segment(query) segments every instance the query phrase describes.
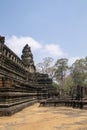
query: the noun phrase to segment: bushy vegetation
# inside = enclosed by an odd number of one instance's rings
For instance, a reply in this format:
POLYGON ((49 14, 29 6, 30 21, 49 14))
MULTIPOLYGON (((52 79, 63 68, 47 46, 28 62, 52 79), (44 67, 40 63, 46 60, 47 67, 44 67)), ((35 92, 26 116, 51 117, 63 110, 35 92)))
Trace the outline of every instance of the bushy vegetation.
POLYGON ((53 84, 54 87, 59 88, 63 88, 65 91, 70 92, 73 88, 74 87, 78 85, 83 86, 85 86, 86 88, 87 84, 87 57, 81 59, 77 59, 70 67, 68 64, 68 60, 67 58, 63 58, 59 59, 54 63, 54 60, 52 58, 48 57, 44 58, 42 63, 37 64, 37 71, 41 72, 42 73, 47 73, 49 76, 50 77, 52 78, 54 83, 53 84))

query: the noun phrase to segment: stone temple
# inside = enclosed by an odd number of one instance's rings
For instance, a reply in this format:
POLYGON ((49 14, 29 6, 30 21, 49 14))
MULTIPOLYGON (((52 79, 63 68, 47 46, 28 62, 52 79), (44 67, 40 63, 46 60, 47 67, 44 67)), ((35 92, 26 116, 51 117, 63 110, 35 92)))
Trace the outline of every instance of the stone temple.
POLYGON ((26 107, 35 103, 41 101, 41 99, 46 99, 55 93, 54 92, 52 85, 52 80, 47 76, 49 75, 45 74, 37 73, 36 70, 33 59, 33 56, 31 50, 27 43, 23 49, 21 59, 10 49, 5 45, 5 37, 1 36, 0 37, 0 116, 12 115, 13 114, 21 110, 26 107))

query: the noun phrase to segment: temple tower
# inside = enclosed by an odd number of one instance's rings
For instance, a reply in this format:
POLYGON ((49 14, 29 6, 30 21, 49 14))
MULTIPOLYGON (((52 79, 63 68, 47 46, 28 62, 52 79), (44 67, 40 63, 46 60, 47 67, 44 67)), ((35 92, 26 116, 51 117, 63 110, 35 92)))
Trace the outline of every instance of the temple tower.
POLYGON ((27 45, 29 44, 26 44, 23 49, 22 52, 22 56, 21 56, 23 63, 27 69, 28 72, 35 73, 36 69, 34 64, 33 57, 31 50, 31 48, 27 45))

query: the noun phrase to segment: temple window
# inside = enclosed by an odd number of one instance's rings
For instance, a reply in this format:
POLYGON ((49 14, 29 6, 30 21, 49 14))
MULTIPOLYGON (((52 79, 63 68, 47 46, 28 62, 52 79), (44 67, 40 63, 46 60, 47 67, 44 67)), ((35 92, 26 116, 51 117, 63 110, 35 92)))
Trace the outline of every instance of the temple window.
POLYGON ((9 52, 7 52, 7 56, 9 59, 9 52))
POLYGON ((4 55, 6 55, 6 50, 4 48, 4 55))
POLYGON ((5 56, 7 56, 7 52, 8 53, 6 49, 6 53, 5 56))
POLYGON ((15 58, 13 54, 12 59, 14 62, 15 60, 15 58))
POLYGON ((11 55, 10 59, 11 58, 12 61, 13 55, 11 55))

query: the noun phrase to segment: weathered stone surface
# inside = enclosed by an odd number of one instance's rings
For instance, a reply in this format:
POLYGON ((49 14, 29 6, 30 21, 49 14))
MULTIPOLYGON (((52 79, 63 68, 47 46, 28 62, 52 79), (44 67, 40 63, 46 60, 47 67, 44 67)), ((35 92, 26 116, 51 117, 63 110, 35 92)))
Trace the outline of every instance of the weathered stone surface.
POLYGON ((48 75, 40 74, 41 73, 36 73, 36 71, 33 59, 33 55, 32 55, 30 47, 27 45, 23 48, 22 55, 22 59, 21 59, 11 50, 4 44, 5 40, 5 38, 1 36, 0 37, 0 114, 1 116, 6 115, 11 115, 16 112, 24 108, 25 107, 41 100, 41 99, 48 98, 49 92, 51 95, 52 81, 52 80, 48 78, 48 75), (50 90, 49 88, 50 86, 50 90))
POLYGON ((26 67, 27 71, 32 72, 30 73, 34 73, 36 70, 33 59, 33 56, 31 52, 31 49, 28 45, 27 43, 23 49, 21 58, 22 58, 23 63, 26 67))

